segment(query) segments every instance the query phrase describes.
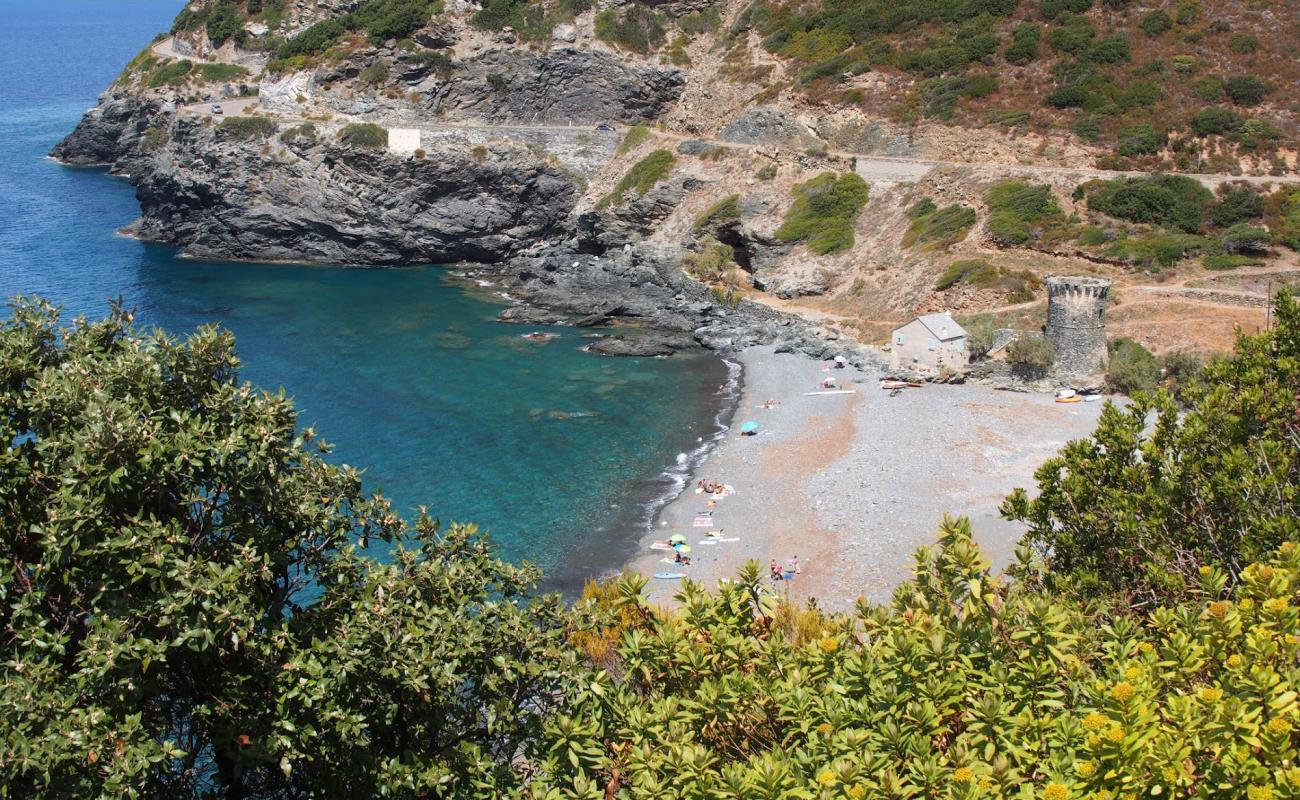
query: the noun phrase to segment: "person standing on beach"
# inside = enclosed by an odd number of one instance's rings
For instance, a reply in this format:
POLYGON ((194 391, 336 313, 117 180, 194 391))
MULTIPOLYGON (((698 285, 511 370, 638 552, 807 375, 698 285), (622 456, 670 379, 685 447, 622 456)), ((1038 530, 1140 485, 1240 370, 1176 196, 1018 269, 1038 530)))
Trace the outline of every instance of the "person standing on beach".
POLYGON ((785 567, 784 578, 785 581, 793 581, 796 575, 800 573, 800 568, 797 556, 792 556, 786 563, 785 567))

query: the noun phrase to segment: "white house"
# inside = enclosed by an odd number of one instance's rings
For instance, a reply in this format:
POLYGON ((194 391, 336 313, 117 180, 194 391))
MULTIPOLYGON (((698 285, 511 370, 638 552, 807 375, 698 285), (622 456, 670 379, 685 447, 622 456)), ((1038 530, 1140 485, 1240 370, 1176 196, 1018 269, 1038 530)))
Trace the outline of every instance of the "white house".
POLYGON ((946 366, 958 370, 967 364, 966 331, 947 313, 936 313, 922 316, 893 331, 891 346, 891 362, 894 367, 925 372, 936 372, 946 366))

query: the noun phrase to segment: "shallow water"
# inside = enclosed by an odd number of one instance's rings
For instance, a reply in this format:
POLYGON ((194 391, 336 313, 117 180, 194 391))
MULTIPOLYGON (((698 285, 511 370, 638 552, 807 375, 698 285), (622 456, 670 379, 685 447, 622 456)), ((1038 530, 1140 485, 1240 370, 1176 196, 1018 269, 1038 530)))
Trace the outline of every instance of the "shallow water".
POLYGON ((98 170, 65 168, 42 158, 134 54, 171 20, 181 3, 150 0, 0 0, 6 23, 0 31, 0 296, 38 293, 65 306, 68 313, 103 314, 106 298, 120 296, 138 309, 140 321, 179 333, 204 323, 217 322, 236 333, 244 377, 268 388, 283 387, 297 400, 303 419, 336 445, 335 460, 365 467, 368 487, 382 490, 406 511, 423 502, 441 519, 476 521, 491 531, 505 558, 535 560, 551 573, 551 585, 566 589, 622 561, 643 532, 648 502, 681 479, 661 472, 715 431, 716 390, 728 377, 724 364, 707 354, 659 359, 606 359, 582 353, 580 331, 502 325, 493 320, 499 306, 488 291, 466 291, 447 282, 447 271, 438 267, 384 269, 198 262, 177 258, 174 250, 115 235, 138 211, 131 186, 98 170), (525 341, 520 335, 539 328, 559 335, 547 344, 525 341))

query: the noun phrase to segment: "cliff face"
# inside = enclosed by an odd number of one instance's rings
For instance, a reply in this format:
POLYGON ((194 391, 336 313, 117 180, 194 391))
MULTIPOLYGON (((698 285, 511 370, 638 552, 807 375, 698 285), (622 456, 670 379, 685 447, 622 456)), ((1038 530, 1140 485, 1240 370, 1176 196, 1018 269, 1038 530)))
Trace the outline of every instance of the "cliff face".
POLYGON ((132 231, 147 239, 178 244, 194 255, 259 260, 304 260, 330 263, 389 264, 466 261, 497 262, 537 242, 561 234, 579 193, 575 177, 517 147, 497 143, 476 155, 456 147, 430 151, 425 158, 395 159, 382 150, 348 146, 327 135, 307 140, 250 142, 227 135, 221 128, 207 127, 193 117, 176 120, 168 146, 145 161, 134 178, 143 216, 132 231))

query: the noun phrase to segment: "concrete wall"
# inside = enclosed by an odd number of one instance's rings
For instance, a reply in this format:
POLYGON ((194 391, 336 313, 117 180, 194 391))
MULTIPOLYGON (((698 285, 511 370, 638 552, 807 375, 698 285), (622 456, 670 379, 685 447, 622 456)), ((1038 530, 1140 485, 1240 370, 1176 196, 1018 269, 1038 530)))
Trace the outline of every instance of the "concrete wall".
POLYGON ((419 129, 397 128, 389 128, 388 133, 388 150, 393 153, 404 155, 410 154, 421 148, 421 133, 419 129))
POLYGON ((936 372, 945 366, 957 369, 965 366, 968 360, 964 337, 941 342, 917 319, 893 332, 891 340, 891 365, 897 368, 936 372))

